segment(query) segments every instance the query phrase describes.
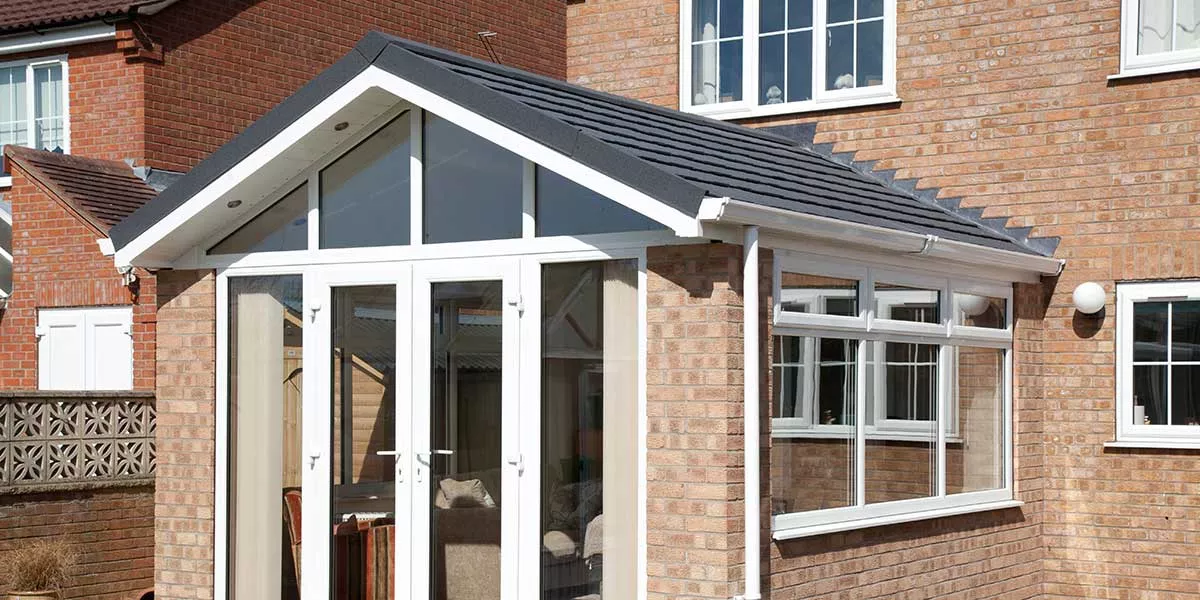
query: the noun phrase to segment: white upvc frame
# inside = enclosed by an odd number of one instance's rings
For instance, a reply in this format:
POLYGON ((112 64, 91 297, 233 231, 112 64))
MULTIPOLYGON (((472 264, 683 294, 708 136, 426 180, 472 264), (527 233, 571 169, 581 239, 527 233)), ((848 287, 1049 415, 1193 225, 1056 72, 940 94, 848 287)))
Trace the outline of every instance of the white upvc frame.
MULTIPOLYGON (((1107 445, 1116 446, 1179 448, 1200 448, 1200 426, 1176 425, 1169 424, 1149 425, 1134 423, 1133 376, 1134 304, 1140 302, 1161 302, 1200 301, 1200 281, 1168 281, 1141 283, 1121 283, 1117 284, 1116 379, 1117 400, 1116 405, 1116 441, 1107 445)), ((1170 411, 1171 372, 1170 357, 1168 353, 1166 386, 1168 415, 1170 411)), ((1168 312, 1167 335, 1168 352, 1172 349, 1170 314, 1168 312)))
MULTIPOLYGON (((498 279, 520 282, 516 299, 524 308, 518 327, 520 343, 517 353, 520 403, 536 408, 521 415, 521 429, 540 432, 540 268, 542 264, 632 259, 638 262, 638 429, 635 438, 638 448, 638 533, 637 600, 647 598, 647 498, 646 325, 647 302, 646 247, 657 244, 654 238, 635 239, 625 234, 590 235, 597 243, 571 246, 542 244, 540 240, 524 240, 532 248, 513 247, 498 255, 488 243, 430 244, 422 256, 381 261, 376 248, 343 249, 339 260, 297 264, 225 266, 217 269, 216 459, 214 555, 214 599, 228 600, 229 452, 229 280, 236 277, 298 275, 304 277, 304 356, 316 361, 312 374, 303 381, 304 406, 315 418, 305 418, 304 456, 314 458, 312 467, 305 470, 305 515, 303 539, 322 539, 328 535, 330 463, 328 447, 329 410, 325 403, 330 383, 327 365, 322 366, 331 342, 329 335, 330 290, 333 286, 386 284, 398 286, 397 319, 420 312, 421 286, 435 280, 498 279)), ((519 569, 504 588, 511 599, 540 595, 540 527, 517 530, 517 551, 508 566, 519 569)), ((326 597, 329 586, 329 548, 310 542, 302 556, 304 600, 326 597)), ((517 482, 522 496, 537 498, 540 493, 540 433, 518 437, 526 475, 517 482)), ((414 323, 412 331, 398 323, 397 334, 398 379, 422 346, 421 326, 414 323)), ((522 524, 541 523, 537 502, 522 502, 512 516, 522 524)), ((414 481, 417 466, 414 452, 407 452, 406 462, 398 465, 409 482, 414 481)), ((397 444, 402 444, 410 435, 412 421, 406 422, 397 411, 397 444)), ((411 514, 413 506, 397 484, 397 515, 411 514)), ((397 573, 417 558, 397 545, 397 573)), ((397 518, 397 538, 402 540, 402 523, 397 518)), ((518 308, 506 304, 506 318, 518 308)), ((416 569, 408 574, 416 582, 416 569)))
MULTIPOLYGON (((856 377, 855 415, 866 415, 868 410, 876 410, 876 422, 868 424, 866 418, 855 418, 855 426, 804 424, 792 419, 772 420, 772 438, 834 438, 855 440, 854 506, 775 515, 772 521, 774 539, 788 539, 962 513, 1020 506, 1014 498, 1012 377, 1013 295, 1011 285, 935 274, 884 269, 792 251, 776 250, 773 289, 773 335, 843 338, 858 341, 856 377), (939 345, 938 364, 936 422, 957 423, 957 393, 955 361, 958 345, 1004 350, 1002 384, 1002 488, 957 494, 946 494, 946 447, 959 441, 952 427, 933 427, 937 432, 931 437, 928 424, 921 425, 923 431, 909 431, 893 422, 879 426, 877 408, 868 407, 867 370, 867 344, 885 341, 939 345), (866 440, 887 440, 929 442, 936 446, 935 494, 926 498, 866 504, 866 440), (847 317, 781 311, 783 272, 859 279, 859 317, 847 317), (915 323, 877 318, 876 281, 939 291, 940 323, 915 323), (958 325, 951 309, 955 292, 981 294, 1006 300, 1005 329, 993 329, 958 325)), ((874 396, 878 407, 881 397, 877 390, 874 396)))
POLYGON ((823 39, 827 40, 826 6, 824 1, 813 1, 812 99, 768 105, 758 103, 759 63, 759 0, 743 0, 742 65, 742 96, 740 101, 697 105, 693 103, 692 72, 693 23, 692 17, 695 0, 680 0, 680 42, 679 105, 682 110, 723 120, 828 110, 899 102, 896 83, 896 32, 897 0, 884 0, 883 23, 883 85, 837 90, 825 90, 826 45, 817 41, 823 39))
MULTIPOLYGON (((13 265, 13 257, 11 253, 11 248, 7 249, 0 245, 0 259, 8 263, 11 269, 13 265)), ((0 220, 7 224, 10 230, 11 235, 12 220, 12 216, 0 206, 0 220)), ((11 290, 0 289, 0 299, 6 298, 11 290)), ((7 178, 0 178, 1 181, 7 178)))
MULTIPOLYGON (((61 66, 63 96, 62 100, 63 114, 63 152, 69 154, 71 133, 70 122, 70 98, 68 57, 64 55, 43 57, 5 62, 0 62, 0 69, 25 66, 26 70, 26 87, 25 94, 27 130, 26 146, 32 146, 37 128, 34 70, 38 67, 57 65, 61 66)), ((0 176, 0 188, 11 186, 11 176, 0 176)))
MULTIPOLYGON (((1196 69, 1200 69, 1200 49, 1175 50, 1142 55, 1138 54, 1139 9, 1142 0, 1122 0, 1120 72, 1109 79, 1133 77, 1196 69)), ((1172 13, 1171 26, 1173 40, 1175 35, 1174 0, 1172 0, 1172 13)))

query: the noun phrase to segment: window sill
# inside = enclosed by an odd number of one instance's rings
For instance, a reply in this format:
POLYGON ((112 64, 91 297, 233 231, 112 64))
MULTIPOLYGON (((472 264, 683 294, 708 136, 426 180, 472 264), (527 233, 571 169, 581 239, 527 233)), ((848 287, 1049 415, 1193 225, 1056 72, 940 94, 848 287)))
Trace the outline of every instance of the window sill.
POLYGON ((1200 70, 1200 61, 1185 62, 1123 69, 1121 72, 1108 76, 1108 81, 1119 81, 1149 76, 1182 72, 1200 70))
POLYGON ((683 110, 687 112, 720 120, 733 120, 780 115, 808 113, 850 108, 874 106, 884 104, 901 103, 901 98, 889 92, 883 95, 822 101, 812 101, 784 104, 734 108, 721 108, 720 105, 703 107, 690 107, 683 110))
POLYGON ((900 514, 831 523, 819 525, 776 530, 772 534, 774 540, 781 541, 875 527, 959 515, 1022 507, 1024 502, 1017 500, 1004 500, 977 504, 926 510, 900 514))
POLYGON ((1128 439, 1104 442, 1103 447, 1108 448, 1139 449, 1175 449, 1200 450, 1200 438, 1192 439, 1135 439, 1128 439))

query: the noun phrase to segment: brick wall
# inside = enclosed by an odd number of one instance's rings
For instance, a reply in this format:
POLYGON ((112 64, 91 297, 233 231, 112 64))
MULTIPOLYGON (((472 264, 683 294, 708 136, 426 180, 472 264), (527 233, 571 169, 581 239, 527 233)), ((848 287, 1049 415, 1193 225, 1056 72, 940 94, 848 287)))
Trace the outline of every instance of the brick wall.
POLYGON ((487 29, 499 34, 490 39, 502 63, 564 78, 565 8, 560 0, 523 0, 515 3, 498 0, 408 0, 404 2, 339 3, 334 11, 324 2, 283 0, 225 0, 179 3, 147 21, 147 32, 165 50, 165 62, 146 65, 146 156, 152 166, 187 170, 342 56, 370 30, 379 30, 487 59, 487 51, 476 34, 487 29))
POLYGON ((72 578, 62 595, 63 599, 132 600, 137 592, 152 585, 154 568, 153 551, 153 490, 150 486, 101 490, 0 496, 0 565, 5 552, 16 549, 29 540, 53 537, 63 540, 79 552, 79 563, 72 570, 72 578))
POLYGON ((32 180, 18 167, 14 167, 13 186, 5 195, 13 206, 13 292, 6 310, 0 316, 0 389, 34 389, 38 388, 37 341, 35 333, 38 309, 89 306, 133 306, 134 390, 154 390, 155 281, 153 276, 140 270, 136 297, 124 284, 111 258, 102 255, 96 241, 106 235, 85 224, 32 180))
MULTIPOLYGON (((897 70, 899 105, 758 120, 754 125, 817 121, 817 141, 897 171, 897 178, 918 178, 920 188, 938 187, 942 197, 963 197, 963 206, 986 207, 985 217, 1007 218, 1011 226, 1033 226, 1033 235, 1061 237, 1056 255, 1068 261, 1062 277, 1047 281, 1045 293, 1027 289, 1021 294, 1045 322, 1022 332, 1017 391, 1028 403, 1018 405, 1018 478, 1023 499, 1045 497, 1045 511, 1027 504, 1033 523, 1044 517, 1045 598, 1103 598, 1200 593, 1200 547, 1181 532, 1200 518, 1195 492, 1200 460, 1195 451, 1114 450, 1102 446, 1115 436, 1114 286, 1120 280, 1200 277, 1200 247, 1193 224, 1200 215, 1200 152, 1196 114, 1200 77, 1197 71, 1109 82, 1119 68, 1120 0, 1014 3, 985 0, 899 0, 897 70), (1077 318, 1069 296, 1079 282, 1100 281, 1110 293, 1110 304, 1099 321, 1077 318)), ((569 79, 673 107, 678 97, 659 91, 677 89, 678 24, 662 22, 678 3, 659 0, 588 0, 568 8, 569 79), (663 57, 653 77, 643 73, 642 56, 663 57)), ((881 534, 940 545, 950 520, 886 530, 881 534)), ((779 581, 785 586, 829 571, 812 570, 779 581)), ((1001 528, 994 541, 1030 530, 1001 528)), ((887 546, 842 557, 873 556, 887 546)), ((804 549, 814 564, 821 552, 804 549)))
POLYGON ((156 598, 174 600, 211 598, 213 587, 215 416, 215 321, 216 317, 215 278, 211 271, 162 271, 159 276, 159 332, 157 354, 158 425, 157 430, 158 464, 156 483, 155 516, 156 598))

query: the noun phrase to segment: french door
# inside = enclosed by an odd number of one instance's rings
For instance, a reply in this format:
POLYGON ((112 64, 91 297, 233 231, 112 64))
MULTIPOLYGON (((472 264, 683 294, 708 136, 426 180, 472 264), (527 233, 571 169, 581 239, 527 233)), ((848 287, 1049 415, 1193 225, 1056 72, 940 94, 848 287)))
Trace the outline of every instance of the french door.
POLYGON ((305 407, 304 432, 310 468, 305 471, 302 598, 443 600, 468 597, 484 600, 516 600, 522 596, 518 584, 519 511, 524 497, 537 515, 536 488, 522 489, 522 476, 537 459, 537 428, 522 433, 520 326, 522 310, 519 265, 515 259, 423 262, 415 265, 337 267, 305 279, 313 335, 304 364, 315 371, 314 391, 305 407))

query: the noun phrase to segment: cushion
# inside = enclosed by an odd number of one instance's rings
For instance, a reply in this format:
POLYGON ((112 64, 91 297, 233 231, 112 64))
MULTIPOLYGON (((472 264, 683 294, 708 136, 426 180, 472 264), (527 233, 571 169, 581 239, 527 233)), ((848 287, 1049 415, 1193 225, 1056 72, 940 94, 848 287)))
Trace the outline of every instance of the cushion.
MULTIPOLYGON (((497 505, 479 478, 461 481, 449 478, 439 481, 439 490, 444 496, 445 504, 450 508, 467 508, 478 507, 493 508, 497 505)), ((435 495, 435 506, 440 502, 435 495)))
POLYGON ((543 538, 543 546, 554 558, 559 559, 575 556, 577 548, 576 542, 568 535, 560 531, 548 531, 543 538))

